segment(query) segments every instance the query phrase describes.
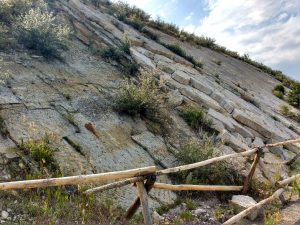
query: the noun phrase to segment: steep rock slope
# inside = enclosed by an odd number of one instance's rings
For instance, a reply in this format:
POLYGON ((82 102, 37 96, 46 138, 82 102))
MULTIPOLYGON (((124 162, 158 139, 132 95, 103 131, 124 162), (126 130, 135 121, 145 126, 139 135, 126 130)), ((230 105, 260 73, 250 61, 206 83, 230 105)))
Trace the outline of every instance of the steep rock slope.
MULTIPOLYGON (((279 105, 285 103, 272 94, 272 88, 279 82, 269 75, 246 63, 203 47, 199 48, 179 40, 160 31, 148 28, 159 37, 159 42, 151 40, 136 30, 106 13, 105 5, 98 8, 77 0, 60 0, 55 3, 55 9, 66 18, 74 28, 76 37, 68 43, 70 49, 63 54, 64 62, 56 61, 49 62, 40 57, 25 52, 9 53, 0 53, 3 60, 1 69, 9 75, 4 84, 0 86, 1 115, 9 133, 9 137, 1 137, 0 153, 6 160, 3 164, 21 157, 15 145, 22 141, 42 139, 48 133, 55 137, 53 145, 59 150, 54 154, 62 171, 67 175, 95 173, 155 165, 161 168, 174 166, 179 163, 169 149, 179 149, 180 145, 192 139, 196 140, 200 137, 179 117, 175 107, 170 113, 172 118, 171 131, 165 138, 151 133, 143 120, 118 114, 113 108, 112 96, 116 94, 124 77, 117 64, 107 62, 91 53, 90 45, 99 47, 119 45, 126 35, 131 43, 131 55, 142 71, 152 74, 156 79, 165 82, 165 87, 169 92, 169 98, 179 107, 182 101, 191 102, 207 108, 209 117, 214 121, 214 128, 220 132, 220 139, 229 145, 218 150, 222 154, 243 151, 255 145, 299 137, 300 127, 294 122, 284 117, 278 111, 279 105), (195 69, 191 63, 167 49, 163 44, 178 44, 197 60, 204 62, 203 70, 195 69), (81 146, 80 152, 71 143, 81 146), (65 116, 72 114, 72 121, 65 116), (214 61, 221 61, 221 65, 217 65, 214 61), (94 133, 87 127, 93 127, 94 133)), ((278 174, 283 178, 287 175, 287 168, 282 163, 292 158, 299 150, 297 145, 289 145, 282 148, 272 149, 264 155, 262 163, 254 176, 261 181, 273 181, 278 174), (274 161, 278 162, 275 166, 274 161)), ((111 198, 117 199, 122 206, 128 206, 136 194, 130 186, 106 193, 111 198)), ((173 202, 176 198, 176 193, 156 190, 150 193, 152 207, 173 202)), ((243 159, 231 161, 242 171, 246 172, 249 166, 243 159)), ((160 176, 159 181, 170 183, 172 179, 160 176)), ((9 173, 3 173, 1 180, 8 180, 9 173)))

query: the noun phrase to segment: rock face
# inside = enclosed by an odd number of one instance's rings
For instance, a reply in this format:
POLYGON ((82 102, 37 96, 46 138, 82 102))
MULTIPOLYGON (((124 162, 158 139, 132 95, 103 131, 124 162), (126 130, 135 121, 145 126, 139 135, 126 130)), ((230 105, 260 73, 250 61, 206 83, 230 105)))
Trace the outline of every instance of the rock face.
MULTIPOLYGON (((198 48, 155 29, 146 27, 158 36, 159 42, 151 40, 135 29, 106 13, 105 6, 98 8, 78 0, 58 0, 50 7, 56 7, 63 17, 74 26, 76 37, 69 42, 69 49, 62 54, 63 61, 47 61, 42 58, 33 57, 30 52, 20 52, 0 53, 1 61, 0 69, 10 74, 0 85, 0 106, 1 126, 5 126, 8 135, 0 134, 0 180, 7 180, 11 179, 6 167, 8 162, 18 161, 17 145, 23 141, 43 139, 47 133, 56 137, 52 144, 56 150, 55 158, 65 175, 86 174, 120 170, 155 165, 160 169, 178 165, 174 154, 182 145, 192 140, 200 142, 199 134, 190 128, 178 114, 176 107, 186 103, 193 103, 204 109, 213 121, 213 126, 220 133, 218 138, 229 146, 222 146, 221 153, 241 152, 263 142, 280 141, 298 137, 300 128, 296 123, 292 131, 288 125, 294 122, 284 117, 281 121, 275 121, 274 115, 279 115, 278 106, 284 102, 272 95, 272 88, 280 83, 270 76, 247 64, 204 47, 198 48), (134 118, 115 112, 111 98, 118 92, 120 83, 124 81, 124 72, 116 62, 109 62, 101 57, 93 55, 90 50, 91 39, 95 46, 100 48, 104 46, 118 46, 124 38, 124 32, 131 43, 130 57, 140 68, 140 72, 146 72, 161 82, 167 93, 167 100, 172 106, 168 113, 172 121, 168 133, 164 133, 160 136, 150 132, 145 121, 140 118, 134 118), (176 43, 197 60, 203 62, 204 66, 201 71, 196 70, 189 62, 165 48, 163 44, 176 43), (252 96, 258 104, 253 105, 242 98, 237 86, 247 87, 247 94, 252 96), (222 66, 216 66, 215 60, 222 61, 222 66), (81 150, 75 149, 71 143, 75 143, 81 150), (214 77, 217 73, 219 78, 214 77)), ((265 156, 258 173, 262 180, 271 179, 279 171, 273 171, 271 162, 275 159, 281 162, 291 158, 300 151, 297 145, 289 145, 279 149, 272 149, 270 155, 265 156), (262 173, 260 169, 267 169, 270 173, 262 173)), ((117 190, 112 190, 104 195, 117 200, 122 206, 128 207, 135 196, 135 190, 131 187, 125 187, 117 190)), ((171 204, 176 200, 176 193, 155 190, 150 193, 150 205, 154 208, 162 204, 171 204)), ((231 162, 241 170, 248 170, 244 159, 231 162)), ((160 182, 171 183, 170 177, 158 177, 160 182)), ((284 165, 279 172, 282 178, 286 175, 287 169, 284 165)))

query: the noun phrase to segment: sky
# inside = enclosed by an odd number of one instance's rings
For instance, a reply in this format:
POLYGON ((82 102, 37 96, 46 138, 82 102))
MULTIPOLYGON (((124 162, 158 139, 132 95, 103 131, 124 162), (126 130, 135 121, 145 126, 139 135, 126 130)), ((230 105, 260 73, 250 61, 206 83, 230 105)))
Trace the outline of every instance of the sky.
POLYGON ((123 0, 131 5, 135 5, 150 14, 153 19, 159 17, 167 22, 175 23, 182 29, 198 35, 202 35, 214 38, 218 44, 222 45, 241 54, 249 54, 251 58, 257 61, 262 62, 274 69, 281 70, 285 74, 299 81, 300 81, 300 0, 123 0))

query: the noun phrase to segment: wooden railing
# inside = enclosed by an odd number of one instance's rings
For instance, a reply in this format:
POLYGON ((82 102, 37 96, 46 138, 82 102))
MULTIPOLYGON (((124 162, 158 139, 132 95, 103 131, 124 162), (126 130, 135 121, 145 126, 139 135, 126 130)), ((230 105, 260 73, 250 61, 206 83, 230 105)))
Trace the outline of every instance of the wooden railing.
MULTIPOLYGON (((138 195, 126 213, 126 218, 130 220, 141 205, 142 209, 145 225, 153 225, 148 202, 148 194, 151 190, 153 188, 176 191, 237 191, 245 194, 248 190, 255 170, 262 154, 262 149, 265 148, 291 144, 300 142, 300 138, 298 139, 285 141, 256 147, 248 151, 221 156, 195 163, 162 170, 157 170, 155 166, 146 167, 128 170, 96 174, 44 179, 17 181, 2 183, 0 183, 0 190, 27 189, 69 185, 88 184, 98 183, 110 180, 118 180, 115 182, 91 189, 84 192, 87 195, 98 193, 106 190, 124 186, 134 183, 137 190, 138 195), (159 176, 193 169, 205 166, 217 162, 236 157, 243 157, 252 155, 255 154, 255 156, 250 171, 244 182, 243 186, 208 185, 176 185, 160 183, 156 183, 156 177, 159 176)), ((224 223, 226 225, 233 224, 239 221, 256 209, 261 207, 279 197, 284 191, 284 187, 288 185, 296 179, 300 179, 300 174, 276 183, 276 185, 279 189, 270 197, 241 212, 224 223)))

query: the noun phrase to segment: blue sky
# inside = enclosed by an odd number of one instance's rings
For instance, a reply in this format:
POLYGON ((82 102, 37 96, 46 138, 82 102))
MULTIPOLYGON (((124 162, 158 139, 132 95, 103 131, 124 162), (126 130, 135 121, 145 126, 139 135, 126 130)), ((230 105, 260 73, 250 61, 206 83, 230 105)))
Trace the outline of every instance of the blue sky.
POLYGON ((300 81, 300 0, 184 0, 123 0, 131 5, 135 5, 150 14, 154 19, 158 16, 168 22, 176 23, 180 28, 195 34, 208 36, 216 39, 217 43, 222 45, 241 54, 247 53, 254 59, 263 63, 275 69, 279 69, 289 76, 300 81))

